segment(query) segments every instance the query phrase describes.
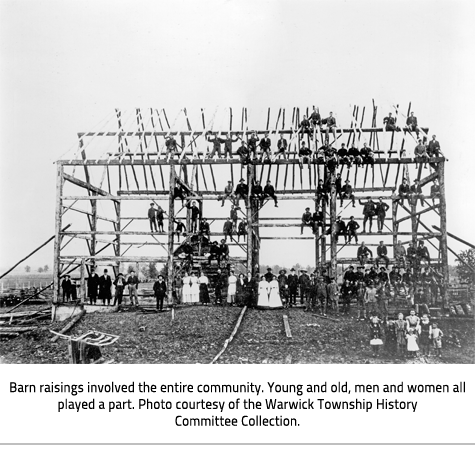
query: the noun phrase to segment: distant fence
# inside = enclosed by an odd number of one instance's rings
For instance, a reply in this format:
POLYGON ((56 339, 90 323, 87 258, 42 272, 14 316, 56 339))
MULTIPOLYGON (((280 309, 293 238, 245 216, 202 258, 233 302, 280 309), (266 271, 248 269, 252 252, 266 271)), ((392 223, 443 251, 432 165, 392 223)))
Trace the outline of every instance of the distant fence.
POLYGON ((0 292, 2 292, 13 289, 42 288, 47 286, 53 282, 51 275, 47 277, 22 276, 5 278, 0 281, 0 292))

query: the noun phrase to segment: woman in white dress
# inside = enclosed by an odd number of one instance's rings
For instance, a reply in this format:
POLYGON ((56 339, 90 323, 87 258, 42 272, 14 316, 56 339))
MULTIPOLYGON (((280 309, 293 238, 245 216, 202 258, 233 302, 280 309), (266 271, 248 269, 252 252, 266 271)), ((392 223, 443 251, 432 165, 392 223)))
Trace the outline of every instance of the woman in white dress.
POLYGON ((182 287, 182 301, 184 304, 192 302, 191 301, 191 279, 187 272, 186 271, 182 279, 183 286, 182 287))
POLYGON ((279 292, 279 286, 278 281, 276 276, 274 276, 272 280, 269 284, 269 308, 279 308, 283 307, 279 292))
POLYGON ((191 288, 191 295, 190 302, 193 303, 198 303, 199 301, 199 292, 200 294, 199 280, 198 278, 194 272, 193 271, 190 278, 191 288))
POLYGON ((260 308, 268 308, 269 306, 269 284, 264 278, 264 276, 261 276, 261 277, 258 288, 258 298, 257 307, 260 308))
POLYGON ((236 293, 236 289, 237 279, 235 275, 233 270, 230 271, 230 275, 228 278, 228 282, 227 303, 234 305, 235 301, 236 293))

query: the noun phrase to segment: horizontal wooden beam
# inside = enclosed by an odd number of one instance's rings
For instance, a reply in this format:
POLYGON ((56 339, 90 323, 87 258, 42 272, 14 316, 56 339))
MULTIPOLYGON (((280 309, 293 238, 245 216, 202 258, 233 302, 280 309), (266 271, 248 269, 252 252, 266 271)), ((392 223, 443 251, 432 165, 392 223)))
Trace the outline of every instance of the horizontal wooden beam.
MULTIPOLYGON (((212 165, 235 164, 241 164, 238 159, 229 160, 223 159, 204 159, 192 159, 194 160, 184 159, 180 162, 178 160, 156 159, 113 159, 95 160, 91 159, 83 160, 62 160, 57 163, 65 166, 133 166, 176 165, 212 165)), ((413 158, 406 158, 375 158, 374 165, 401 164, 416 164, 413 158)), ((284 159, 278 159, 271 164, 258 161, 251 162, 252 165, 298 165, 300 160, 293 158, 288 160, 284 159)), ((434 163, 445 161, 444 157, 429 158, 429 162, 434 163)), ((311 162, 310 166, 324 165, 324 163, 311 162)))
POLYGON ((99 195, 106 196, 110 194, 110 193, 94 186, 89 183, 85 182, 74 177, 64 172, 63 177, 66 181, 72 182, 71 183, 83 188, 87 189, 94 193, 99 195))
MULTIPOLYGON (((117 191, 117 195, 123 196, 134 195, 169 195, 170 190, 121 190, 117 191)), ((276 195, 287 194, 296 194, 315 193, 315 189, 286 189, 284 190, 275 190, 276 195)), ((391 192, 395 190, 395 187, 387 187, 365 188, 359 188, 357 187, 352 190, 358 192, 375 192, 386 191, 391 192)), ((221 190, 218 194, 216 190, 211 191, 209 190, 194 190, 194 193, 200 196, 205 195, 210 195, 216 197, 224 193, 224 188, 222 192, 221 190)), ((192 199, 197 197, 191 197, 192 199)))
MULTIPOLYGON (((65 211, 64 212, 71 210, 71 211, 75 211, 80 213, 85 214, 89 216, 94 216, 94 214, 90 212, 74 207, 70 207, 64 206, 63 207, 65 211)), ((96 215, 96 218, 102 220, 114 223, 118 223, 116 220, 105 217, 104 216, 96 215)))
POLYGON ((436 209, 440 207, 440 206, 441 205, 437 204, 424 209, 414 214, 409 215, 395 221, 396 224, 398 224, 411 218, 411 217, 415 217, 430 211, 436 209))
MULTIPOLYGON (((105 137, 130 137, 134 136, 138 137, 149 136, 166 136, 170 135, 191 136, 199 136, 204 134, 216 135, 214 134, 225 135, 229 132, 227 131, 188 131, 182 130, 156 131, 114 131, 92 132, 78 132, 78 137, 105 137)), ((366 133, 375 132, 385 132, 384 128, 379 127, 367 128, 343 128, 339 127, 335 129, 337 133, 349 133, 362 132, 366 133)), ((258 134, 266 134, 264 133, 277 134, 269 130, 251 130, 247 131, 237 130, 228 131, 233 135, 251 135, 254 131, 258 134)), ((290 129, 278 130, 278 133, 290 135, 296 132, 290 129)), ((394 133, 402 133, 409 130, 404 128, 394 133)), ((429 131, 429 128, 420 128, 426 133, 429 131)))

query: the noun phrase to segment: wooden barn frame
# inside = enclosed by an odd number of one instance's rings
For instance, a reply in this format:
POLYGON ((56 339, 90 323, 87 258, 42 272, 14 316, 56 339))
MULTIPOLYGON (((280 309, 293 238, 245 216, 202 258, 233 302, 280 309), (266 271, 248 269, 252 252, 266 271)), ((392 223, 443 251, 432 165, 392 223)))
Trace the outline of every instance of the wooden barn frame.
MULTIPOLYGON (((319 231, 314 235, 283 236, 267 234, 279 228, 300 227, 300 216, 279 217, 280 207, 269 217, 261 217, 259 206, 250 201, 240 214, 248 220, 248 235, 245 243, 231 242, 235 252, 230 261, 243 264, 254 274, 259 266, 260 243, 264 240, 301 239, 313 241, 316 266, 326 265, 334 275, 338 264, 356 263, 356 246, 351 256, 343 256, 342 249, 356 245, 337 242, 335 224, 337 214, 347 220, 345 208, 338 214, 338 201, 335 188, 335 173, 330 173, 325 165, 314 162, 300 166, 297 154, 302 140, 307 140, 310 146, 321 145, 324 133, 320 130, 305 134, 300 127, 304 108, 293 107, 290 116, 283 107, 273 117, 269 108, 263 126, 248 122, 248 109, 242 108, 238 127, 233 122, 233 110, 227 108, 228 127, 214 128, 214 115, 208 124, 201 109, 202 124, 199 130, 192 128, 187 110, 183 108, 178 115, 184 124, 181 128, 169 122, 165 110, 137 109, 132 112, 133 128, 126 124, 122 111, 116 110, 113 116, 114 129, 78 133, 78 150, 72 159, 57 161, 57 180, 54 261, 54 303, 60 303, 60 281, 63 276, 79 268, 81 275, 81 297, 85 296, 84 281, 91 266, 101 261, 110 264, 117 272, 121 263, 162 262, 168 266, 168 286, 172 285, 176 268, 176 238, 174 234, 174 219, 185 214, 171 195, 177 182, 187 187, 189 200, 200 200, 202 209, 209 202, 216 202, 224 190, 215 182, 219 174, 229 175, 234 184, 242 175, 250 189, 254 180, 270 180, 276 189, 280 204, 297 200, 317 201, 315 191, 319 179, 331 179, 330 203, 324 208, 324 230, 330 225, 331 236, 319 231), (289 142, 289 159, 277 159, 272 163, 260 159, 243 166, 236 155, 231 159, 211 159, 206 157, 206 149, 201 151, 208 133, 248 137, 254 129, 260 138, 267 132, 273 137, 282 132, 289 142), (126 229, 131 225, 146 219, 146 215, 128 215, 124 210, 127 202, 168 202, 168 230, 163 233, 126 229), (175 158, 168 160, 165 154, 165 136, 175 136, 179 150, 175 158), (77 253, 67 251, 76 240, 86 244, 85 250, 77 253), (97 157, 88 152, 93 140, 95 146, 102 149, 97 157), (109 214, 102 214, 99 205, 108 204, 109 214), (74 213, 76 218, 81 217, 82 226, 70 217, 74 213), (141 255, 132 255, 135 248, 143 249, 141 255), (68 194, 66 189, 74 185, 74 193, 68 194), (91 172, 96 173, 98 182, 93 182, 91 172), (71 227, 63 229, 71 221, 71 227)), ((364 124, 365 108, 353 107, 351 124, 345 128, 337 127, 337 140, 348 145, 365 142, 375 151, 375 166, 355 167, 338 166, 336 172, 352 181, 357 201, 368 197, 385 199, 392 207, 386 220, 384 233, 371 233, 391 247, 401 238, 404 242, 425 240, 438 255, 431 259, 448 284, 448 260, 444 166, 445 157, 430 158, 430 169, 416 168, 411 146, 407 153, 405 148, 416 141, 415 134, 404 126, 397 131, 385 131, 377 122, 378 109, 373 102, 369 126, 364 124), (403 176, 410 180, 419 179, 421 186, 439 185, 439 195, 428 195, 408 206, 402 205, 397 194, 403 176), (438 219, 429 225, 425 219, 429 214, 438 219), (383 138, 389 145, 379 145, 383 138), (397 149, 395 135, 400 140, 397 149), (410 228, 404 231, 405 224, 410 224, 410 228)), ((396 107, 396 114, 405 124, 404 116, 396 107)), ((212 221, 223 220, 223 216, 208 217, 212 221)), ((426 135, 429 128, 421 128, 421 134, 426 135)), ((212 232, 212 236, 223 236, 222 232, 212 232)), ((190 222, 188 210, 184 219, 190 222)))

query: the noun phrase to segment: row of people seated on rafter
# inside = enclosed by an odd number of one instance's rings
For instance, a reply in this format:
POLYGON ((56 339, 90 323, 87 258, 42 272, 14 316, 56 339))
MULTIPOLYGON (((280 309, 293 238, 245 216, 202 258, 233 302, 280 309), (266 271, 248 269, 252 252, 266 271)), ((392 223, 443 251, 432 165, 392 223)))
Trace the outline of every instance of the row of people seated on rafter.
MULTIPOLYGON (((223 158, 230 160, 234 158, 233 143, 240 142, 240 145, 236 152, 243 165, 258 160, 271 162, 282 157, 286 159, 290 159, 289 144, 281 131, 279 135, 279 139, 274 150, 269 132, 265 132, 263 137, 259 139, 257 131, 252 131, 250 136, 245 140, 241 133, 227 133, 224 139, 220 137, 218 132, 208 132, 207 140, 213 144, 211 151, 204 156, 212 159, 223 158), (224 144, 224 152, 221 151, 224 144)), ((350 167, 353 163, 358 165, 374 163, 374 152, 365 144, 359 149, 354 146, 347 149, 343 143, 338 151, 330 145, 328 133, 331 131, 336 142, 336 123, 334 118, 331 114, 324 120, 327 126, 324 144, 320 148, 318 139, 312 140, 313 149, 309 148, 310 144, 298 138, 299 134, 295 134, 300 143, 297 154, 302 163, 311 161, 334 164, 334 158, 341 164, 346 164, 350 167)), ((422 158, 437 157, 441 155, 440 145, 434 134, 431 141, 427 143, 427 137, 423 136, 423 140, 419 139, 414 154, 415 158, 422 158)), ((166 137, 165 143, 167 150, 167 160, 173 159, 177 153, 181 155, 178 149, 178 144, 172 135, 166 137)), ((315 121, 311 115, 309 119, 304 118, 300 125, 299 131, 307 132, 314 129, 312 123, 320 124, 324 121, 315 121)), ((384 119, 387 131, 395 131, 395 119, 390 115, 384 119)), ((407 119, 410 124, 407 129, 415 131, 419 137, 419 129, 417 125, 417 118, 413 117, 407 119)))
MULTIPOLYGON (((431 263, 431 259, 429 251, 423 240, 420 240, 417 246, 410 241, 406 250, 400 239, 393 249, 394 258, 398 266, 412 270, 414 274, 418 273, 422 266, 422 262, 425 261, 430 267, 431 263)), ((360 264, 364 265, 371 262, 373 258, 373 251, 367 247, 363 241, 359 247, 358 247, 356 256, 360 264)), ((382 240, 377 247, 376 252, 377 256, 375 259, 375 263, 379 266, 379 261, 384 261, 386 269, 389 265, 388 249, 382 240)))

